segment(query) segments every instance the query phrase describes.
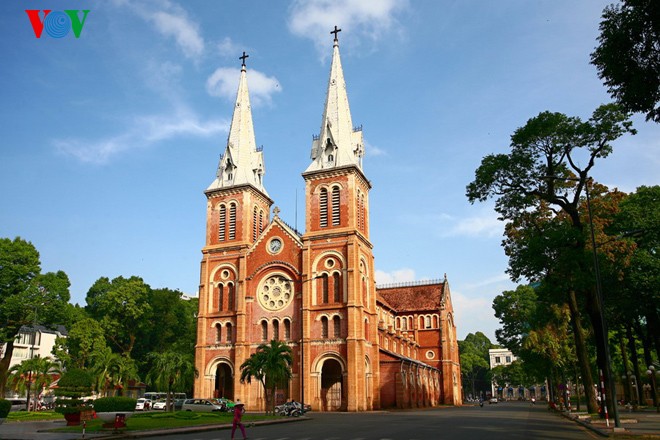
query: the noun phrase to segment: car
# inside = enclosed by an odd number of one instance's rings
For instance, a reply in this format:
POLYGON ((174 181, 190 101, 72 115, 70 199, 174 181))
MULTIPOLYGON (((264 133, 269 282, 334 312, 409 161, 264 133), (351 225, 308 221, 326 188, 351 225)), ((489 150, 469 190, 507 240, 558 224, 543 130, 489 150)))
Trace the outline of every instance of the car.
POLYGON ((151 407, 151 403, 152 403, 150 399, 140 398, 138 399, 137 400, 135 410, 138 411, 145 411, 150 409, 151 407))
POLYGON ((498 399, 497 397, 493 397, 489 399, 489 404, 498 403, 498 399))
POLYGON ((207 399, 186 399, 182 406, 182 411, 208 412, 220 412, 224 411, 223 407, 207 399))
POLYGON ((224 408, 225 411, 232 411, 236 403, 229 399, 225 398, 215 398, 217 399, 212 399, 212 402, 224 408))
POLYGON ((157 401, 153 403, 152 408, 154 410, 165 410, 166 408, 167 402, 168 401, 160 399, 162 400, 157 400, 157 401))

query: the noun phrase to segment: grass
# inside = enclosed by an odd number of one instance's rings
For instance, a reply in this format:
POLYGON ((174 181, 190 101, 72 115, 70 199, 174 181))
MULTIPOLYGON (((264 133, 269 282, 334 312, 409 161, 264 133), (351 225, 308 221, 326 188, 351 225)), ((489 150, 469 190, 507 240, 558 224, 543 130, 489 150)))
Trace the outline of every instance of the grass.
POLYGON ((7 422, 18 422, 37 421, 60 420, 64 418, 62 414, 56 413, 53 411, 34 411, 30 412, 24 411, 15 411, 9 413, 6 419, 7 422))
MULTIPOLYGON (((126 427, 120 429, 127 431, 136 431, 184 427, 206 425, 227 424, 231 424, 233 417, 233 413, 202 413, 178 411, 179 412, 155 412, 135 413, 127 420, 126 427)), ((263 414, 249 414, 243 415, 243 423, 249 423, 264 420, 270 420, 282 418, 281 416, 267 416, 263 414)), ((86 427, 86 432, 90 433, 102 431, 109 429, 102 426, 104 422, 99 419, 94 419, 87 422, 86 427)), ((65 427, 59 428, 53 430, 59 432, 82 432, 83 426, 69 426, 65 427)))

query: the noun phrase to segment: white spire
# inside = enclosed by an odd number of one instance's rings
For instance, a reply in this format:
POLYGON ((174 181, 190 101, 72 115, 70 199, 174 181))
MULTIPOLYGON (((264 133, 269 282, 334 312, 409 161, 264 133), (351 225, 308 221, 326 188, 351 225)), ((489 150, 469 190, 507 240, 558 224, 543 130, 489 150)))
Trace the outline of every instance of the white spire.
POLYGON ((335 34, 332 60, 325 105, 319 136, 313 139, 311 155, 312 162, 305 172, 353 165, 362 170, 362 158, 364 154, 362 131, 353 127, 344 77, 340 58, 337 34, 340 30, 335 25, 335 30, 331 33, 335 34))
POLYGON ((263 185, 263 177, 265 170, 262 151, 256 147, 247 80, 245 60, 248 56, 243 52, 242 60, 243 60, 235 106, 225 151, 219 162, 217 173, 217 177, 207 189, 207 191, 248 184, 253 186, 267 196, 268 195, 263 185))

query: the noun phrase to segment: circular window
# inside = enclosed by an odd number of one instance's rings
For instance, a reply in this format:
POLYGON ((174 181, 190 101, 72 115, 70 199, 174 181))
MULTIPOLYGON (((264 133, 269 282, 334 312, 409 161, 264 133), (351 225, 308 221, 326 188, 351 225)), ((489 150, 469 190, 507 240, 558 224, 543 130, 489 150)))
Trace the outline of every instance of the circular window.
POLYGON ((435 357, 435 352, 431 350, 430 350, 426 352, 426 358, 429 359, 434 359, 435 357))
POLYGON ((325 265, 327 268, 331 268, 335 266, 335 260, 331 258, 329 258, 325 261, 325 265))
POLYGON ((258 299, 261 306, 265 309, 271 311, 277 311, 282 309, 289 305, 293 298, 293 285, 291 281, 280 275, 274 275, 265 279, 260 285, 258 291, 258 299))
POLYGON ((221 276, 223 279, 227 279, 229 276, 229 271, 227 270, 223 270, 221 274, 221 276))

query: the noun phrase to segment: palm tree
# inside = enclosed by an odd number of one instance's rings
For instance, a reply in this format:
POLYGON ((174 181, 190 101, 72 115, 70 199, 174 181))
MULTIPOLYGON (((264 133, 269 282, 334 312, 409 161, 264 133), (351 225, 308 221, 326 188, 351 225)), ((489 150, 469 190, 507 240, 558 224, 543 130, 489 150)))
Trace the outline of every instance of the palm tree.
MULTIPOLYGON (((34 384, 35 395, 40 390, 53 382, 53 378, 52 373, 59 373, 59 364, 49 357, 41 357, 38 355, 14 366, 9 370, 10 376, 8 382, 12 384, 15 391, 22 392, 28 390, 28 399, 29 397, 29 388, 34 384)), ((27 403, 29 408, 29 401, 27 403)))
POLYGON ((186 389, 191 385, 194 378, 198 376, 198 373, 194 366, 194 357, 189 354, 185 354, 173 351, 167 351, 162 353, 154 352, 149 354, 148 358, 151 362, 151 368, 147 376, 147 381, 160 389, 167 388, 167 398, 166 407, 169 411, 173 411, 172 398, 172 391, 186 389))
POLYGON ((269 344, 261 344, 257 349, 241 366, 241 374, 240 381, 243 383, 251 383, 252 378, 256 379, 262 384, 266 398, 266 409, 270 408, 274 414, 275 401, 274 397, 277 386, 286 384, 292 378, 292 349, 287 345, 281 341, 271 340, 269 344))
POLYGON ((102 349, 92 354, 92 360, 93 366, 92 370, 95 378, 95 387, 98 393, 104 397, 107 396, 108 387, 113 385, 113 379, 112 374, 116 369, 121 357, 119 354, 112 352, 111 348, 106 346, 102 349))

